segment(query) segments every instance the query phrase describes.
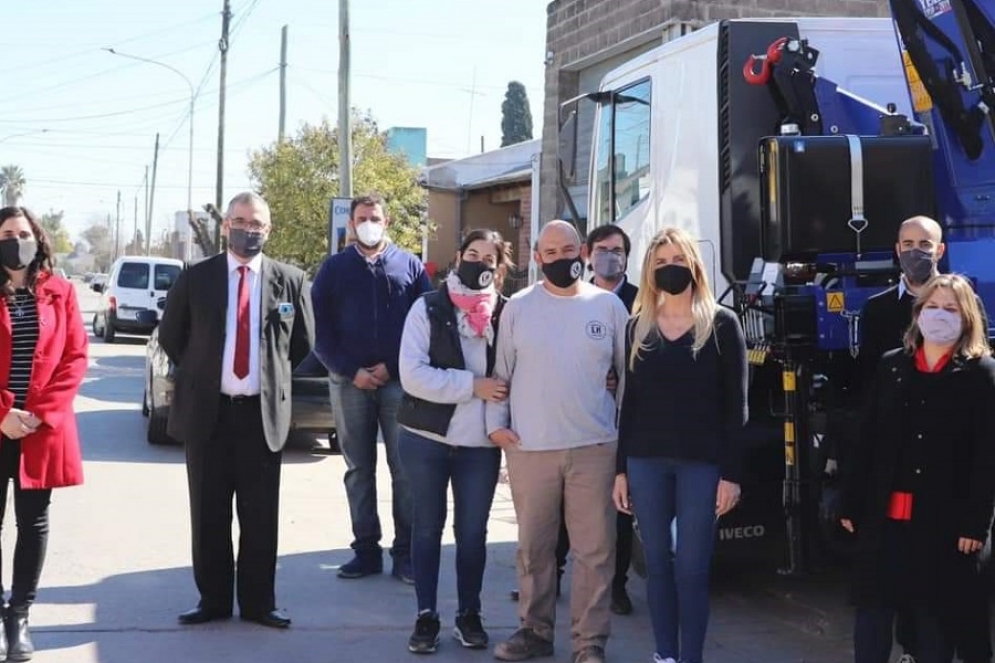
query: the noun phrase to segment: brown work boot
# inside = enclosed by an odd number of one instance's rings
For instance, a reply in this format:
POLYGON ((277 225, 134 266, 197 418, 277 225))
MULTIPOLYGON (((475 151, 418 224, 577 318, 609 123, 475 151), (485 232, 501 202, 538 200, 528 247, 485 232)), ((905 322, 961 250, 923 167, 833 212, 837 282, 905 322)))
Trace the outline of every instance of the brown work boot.
POLYGON ((506 661, 523 661, 535 658, 548 657, 554 654, 553 643, 537 635, 533 629, 524 627, 519 629, 507 640, 497 645, 494 650, 494 656, 497 660, 506 661))
POLYGON ((573 663, 605 663, 606 659, 604 649, 601 647, 592 645, 586 647, 580 651, 574 654, 573 663))

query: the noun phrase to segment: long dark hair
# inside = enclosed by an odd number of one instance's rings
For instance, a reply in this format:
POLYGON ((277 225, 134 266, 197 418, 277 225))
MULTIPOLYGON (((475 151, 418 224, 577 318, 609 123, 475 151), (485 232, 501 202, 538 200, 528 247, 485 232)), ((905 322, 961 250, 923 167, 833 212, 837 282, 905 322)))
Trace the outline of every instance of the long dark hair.
MULTIPOLYGON (((18 218, 24 218, 28 223, 37 243, 37 252, 27 269, 26 286, 30 292, 34 293, 39 273, 52 271, 52 251, 46 234, 35 216, 27 208, 11 206, 0 209, 0 229, 9 219, 18 218)), ((9 299, 14 295, 14 289, 6 269, 0 268, 0 298, 9 299)))

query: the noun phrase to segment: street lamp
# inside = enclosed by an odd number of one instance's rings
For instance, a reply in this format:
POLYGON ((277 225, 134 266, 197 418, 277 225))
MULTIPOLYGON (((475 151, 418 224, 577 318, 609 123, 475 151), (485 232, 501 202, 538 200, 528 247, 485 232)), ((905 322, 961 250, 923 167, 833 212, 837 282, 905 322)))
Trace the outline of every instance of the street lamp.
POLYGON ((46 133, 49 129, 41 129, 10 135, 0 138, 0 143, 4 142, 11 139, 21 137, 33 135, 41 133, 46 133))
POLYGON ((188 220, 193 217, 192 196, 192 182, 194 131, 194 113, 196 94, 195 88, 189 78, 179 70, 172 66, 163 62, 139 56, 123 53, 111 48, 103 48, 109 53, 125 58, 156 65, 167 69, 180 76, 188 86, 190 93, 188 149, 188 181, 187 202, 188 220))

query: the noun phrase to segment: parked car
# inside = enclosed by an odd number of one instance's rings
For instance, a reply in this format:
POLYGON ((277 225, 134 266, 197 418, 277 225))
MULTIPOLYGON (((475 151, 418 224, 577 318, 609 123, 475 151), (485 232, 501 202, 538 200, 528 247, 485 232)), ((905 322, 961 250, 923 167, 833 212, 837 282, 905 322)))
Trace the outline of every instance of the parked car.
MULTIPOLYGON (((147 442, 157 445, 178 443, 167 434, 169 410, 174 386, 173 379, 174 366, 158 343, 158 313, 165 305, 165 297, 157 302, 156 310, 140 313, 139 317, 153 328, 146 349, 145 382, 142 412, 148 417, 147 442)), ((336 450, 335 422, 330 403, 328 374, 312 352, 293 370, 291 390, 292 408, 291 437, 296 431, 317 434, 328 434, 330 450, 336 450)))
POLYGON ((101 282, 94 278, 91 288, 102 295, 100 304, 92 320, 93 333, 108 343, 113 343, 117 332, 136 334, 150 334, 155 326, 139 319, 139 313, 146 311, 156 312, 156 302, 166 294, 185 266, 181 260, 168 258, 147 256, 125 256, 114 261, 107 282, 101 282))

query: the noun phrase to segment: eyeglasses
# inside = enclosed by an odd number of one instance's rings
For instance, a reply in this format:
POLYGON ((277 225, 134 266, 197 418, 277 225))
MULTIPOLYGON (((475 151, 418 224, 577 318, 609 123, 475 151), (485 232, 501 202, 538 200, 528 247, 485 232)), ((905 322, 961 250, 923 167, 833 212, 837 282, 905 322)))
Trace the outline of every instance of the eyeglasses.
POLYGON ((234 228, 248 230, 252 232, 262 232, 268 228, 268 224, 257 220, 248 221, 241 218, 233 218, 229 220, 230 226, 234 228))

